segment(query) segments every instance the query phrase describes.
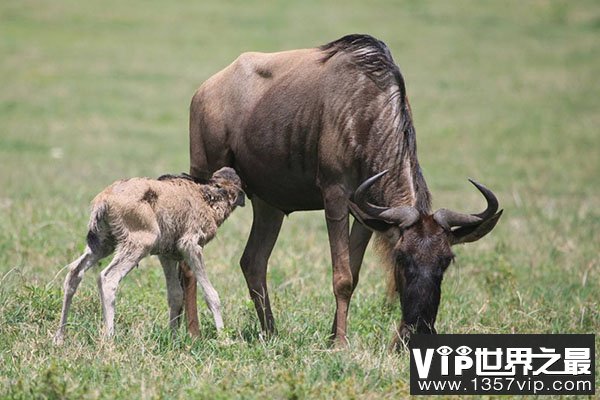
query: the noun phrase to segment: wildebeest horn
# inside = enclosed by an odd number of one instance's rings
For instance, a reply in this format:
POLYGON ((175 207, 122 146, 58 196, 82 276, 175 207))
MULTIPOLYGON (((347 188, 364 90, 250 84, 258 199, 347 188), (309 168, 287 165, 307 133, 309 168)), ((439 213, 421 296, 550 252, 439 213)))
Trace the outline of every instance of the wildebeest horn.
POLYGON ((433 214, 433 218, 443 227, 448 230, 452 227, 465 227, 478 225, 487 220, 495 216, 496 212, 498 209, 498 200, 491 190, 471 179, 468 180, 484 195, 487 202, 487 208, 483 212, 476 214, 465 214, 446 209, 439 209, 433 214))
POLYGON ((385 170, 364 181, 356 190, 352 199, 353 203, 364 213, 373 219, 383 221, 387 223, 400 226, 401 228, 405 228, 411 225, 419 219, 419 213, 415 208, 410 206, 390 207, 383 207, 374 205, 367 201, 367 190, 379 179, 389 171, 385 170))

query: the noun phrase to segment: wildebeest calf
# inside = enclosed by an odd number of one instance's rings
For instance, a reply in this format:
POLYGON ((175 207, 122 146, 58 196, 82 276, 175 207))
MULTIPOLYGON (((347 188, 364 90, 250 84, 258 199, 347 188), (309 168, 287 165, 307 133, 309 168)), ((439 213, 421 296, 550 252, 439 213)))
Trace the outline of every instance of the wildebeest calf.
POLYGON ((212 313, 218 331, 223 327, 219 296, 208 279, 203 260, 202 248, 215 236, 218 227, 238 205, 244 206, 244 197, 240 179, 232 168, 225 167, 217 171, 208 182, 199 182, 188 176, 178 176, 166 175, 158 179, 138 178, 117 181, 98 194, 93 201, 85 251, 80 257, 68 266, 69 271, 64 283, 64 297, 60 325, 53 340, 57 344, 62 344, 70 304, 85 271, 97 264, 99 260, 115 252, 114 258, 100 274, 98 282, 104 317, 104 336, 111 336, 114 332, 114 315, 116 290, 121 279, 149 254, 158 255, 166 277, 170 312, 170 325, 174 330, 178 326, 183 303, 183 292, 179 282, 177 261, 184 260, 189 263, 204 293, 206 303, 212 313))

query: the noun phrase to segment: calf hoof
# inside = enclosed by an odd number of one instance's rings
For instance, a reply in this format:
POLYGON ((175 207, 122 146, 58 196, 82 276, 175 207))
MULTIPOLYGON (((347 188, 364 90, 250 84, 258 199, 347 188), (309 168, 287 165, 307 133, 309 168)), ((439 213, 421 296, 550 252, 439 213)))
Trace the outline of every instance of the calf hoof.
POLYGON ((102 341, 107 342, 109 342, 113 340, 114 336, 114 329, 111 328, 111 329, 102 328, 101 335, 101 337, 102 341))
POLYGON ((231 339, 227 333, 223 330, 219 330, 217 333, 217 340, 220 345, 226 346, 230 346, 236 343, 235 342, 235 341, 231 339))
POLYGON ((56 333, 53 338, 53 344, 56 346, 62 346, 64 343, 64 334, 60 331, 56 333))

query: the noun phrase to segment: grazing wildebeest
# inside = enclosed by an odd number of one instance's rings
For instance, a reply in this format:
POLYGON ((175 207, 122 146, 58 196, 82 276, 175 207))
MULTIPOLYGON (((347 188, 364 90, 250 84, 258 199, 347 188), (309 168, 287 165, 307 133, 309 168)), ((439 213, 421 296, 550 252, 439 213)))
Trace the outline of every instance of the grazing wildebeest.
POLYGON ((93 201, 85 252, 70 265, 64 284, 64 297, 60 323, 54 338, 56 344, 62 344, 70 305, 84 272, 112 253, 116 253, 111 262, 100 274, 98 282, 103 311, 105 336, 112 336, 114 329, 115 300, 118 283, 148 254, 159 255, 167 283, 167 292, 170 311, 170 325, 175 330, 178 325, 183 303, 183 295, 179 280, 177 262, 184 259, 190 264, 203 290, 206 302, 213 315, 218 331, 223 327, 219 296, 208 279, 203 259, 203 248, 215 235, 217 229, 237 206, 244 204, 244 195, 239 177, 232 168, 224 167, 215 173, 207 184, 201 184, 191 177, 166 175, 157 180, 145 178, 135 178, 117 181, 98 194, 93 201))
MULTIPOLYGON (((403 316, 395 338, 407 336, 411 331, 433 333, 440 297, 443 274, 453 258, 452 245, 478 240, 493 229, 500 216, 497 200, 491 191, 472 181, 488 202, 487 210, 478 214, 464 214, 444 209, 431 213, 430 194, 418 163, 415 131, 403 78, 385 43, 367 35, 349 35, 320 47, 266 54, 253 52, 242 54, 230 65, 206 81, 193 96, 190 113, 190 131, 191 175, 202 179, 221 166, 232 166, 240 174, 253 207, 253 222, 250 235, 240 263, 263 330, 269 333, 275 329, 266 283, 267 263, 285 215, 294 211, 324 209, 333 266, 333 289, 337 305, 331 333, 338 343, 346 343, 346 324, 350 298, 357 285, 364 252, 374 230, 384 250, 382 255, 393 265, 391 280, 400 298, 403 316), (349 213, 354 214, 355 220, 349 233, 349 213)), ((187 293, 188 319, 194 317, 194 296, 187 293)))

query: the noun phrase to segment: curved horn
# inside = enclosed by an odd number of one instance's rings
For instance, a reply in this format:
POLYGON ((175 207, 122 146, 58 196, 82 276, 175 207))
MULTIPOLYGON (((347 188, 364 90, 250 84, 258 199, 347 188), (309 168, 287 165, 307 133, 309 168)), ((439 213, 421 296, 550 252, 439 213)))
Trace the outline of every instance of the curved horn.
POLYGON ((496 197, 493 192, 483 185, 470 178, 467 178, 482 194, 485 198, 487 202, 487 209, 480 213, 474 215, 484 220, 486 220, 494 216, 498 209, 499 205, 498 201, 496 197))
POLYGON ((389 172, 389 170, 385 170, 371 177, 366 180, 358 187, 354 193, 352 198, 354 203, 362 210, 370 216, 374 216, 379 214, 387 210, 387 208, 376 206, 368 202, 366 198, 367 191, 376 181, 389 172))
POLYGON ((487 208, 483 212, 476 214, 465 214, 446 209, 438 209, 433 215, 434 220, 446 229, 450 229, 452 227, 460 227, 477 225, 493 217, 498 209, 498 200, 491 190, 490 190, 483 185, 469 178, 469 180, 484 196, 487 202, 487 208))
POLYGON ((395 208, 377 206, 367 201, 367 190, 379 179, 390 170, 385 170, 365 180, 356 190, 352 197, 352 202, 356 204, 357 207, 371 218, 384 221, 405 228, 411 225, 419 219, 419 213, 414 207, 408 206, 393 207, 395 208))

